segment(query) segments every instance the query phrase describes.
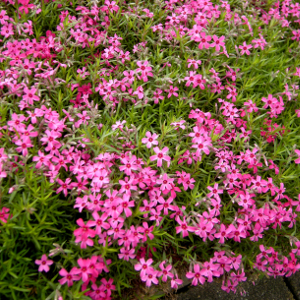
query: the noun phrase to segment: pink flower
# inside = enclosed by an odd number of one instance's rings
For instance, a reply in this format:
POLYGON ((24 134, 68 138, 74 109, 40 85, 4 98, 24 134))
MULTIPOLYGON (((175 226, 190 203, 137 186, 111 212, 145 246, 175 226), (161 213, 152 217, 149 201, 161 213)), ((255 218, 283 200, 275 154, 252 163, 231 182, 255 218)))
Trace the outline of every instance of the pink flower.
POLYGON ((190 68, 191 64, 195 69, 198 69, 198 64, 202 65, 200 64, 202 63, 201 60, 197 60, 197 61, 193 59, 189 59, 186 61, 190 64, 188 64, 188 68, 190 68))
POLYGON ((263 102, 267 103, 262 107, 265 109, 269 107, 270 105, 270 108, 273 104, 277 103, 277 99, 276 98, 271 95, 273 94, 269 94, 268 97, 268 98, 263 97, 262 99, 262 103, 263 102))
POLYGON ((19 147, 16 148, 16 151, 20 153, 21 151, 23 156, 27 156, 28 154, 28 148, 35 146, 31 143, 31 142, 30 138, 26 137, 28 138, 24 138, 16 141, 15 144, 19 146, 19 147))
MULTIPOLYGON (((141 72, 142 76, 141 76, 144 82, 147 82, 148 80, 148 76, 153 77, 153 73, 149 72, 153 69, 150 66, 148 61, 138 61, 137 64, 140 67, 134 71, 137 73, 141 72)), ((138 77, 140 80, 139 76, 138 77)))
POLYGON ((169 149, 168 147, 164 147, 161 151, 158 147, 156 147, 153 149, 156 154, 157 155, 150 156, 150 160, 152 161, 157 160, 157 166, 160 167, 162 166, 162 160, 164 160, 168 162, 168 166, 169 168, 170 164, 171 157, 166 155, 169 149))
POLYGON ((60 186, 56 191, 57 194, 61 192, 62 190, 65 196, 66 197, 67 197, 68 191, 68 189, 72 189, 72 187, 70 185, 71 179, 69 178, 68 177, 64 183, 61 179, 57 179, 57 181, 60 185, 60 186))
POLYGON ((102 228, 106 230, 110 229, 111 226, 106 222, 104 221, 106 220, 108 216, 106 212, 104 213, 100 216, 99 215, 97 211, 94 211, 92 214, 93 217, 95 221, 95 225, 96 227, 95 232, 97 235, 101 234, 102 228))
POLYGON ((204 284, 206 280, 204 276, 203 277, 201 270, 200 272, 200 268, 199 264, 195 264, 194 267, 194 272, 188 272, 186 275, 187 278, 189 279, 193 279, 192 281, 192 285, 196 286, 199 283, 204 284))
POLYGON ((164 173, 161 179, 157 179, 156 182, 157 184, 161 185, 160 188, 163 191, 167 189, 168 190, 170 190, 172 188, 171 184, 173 183, 174 179, 170 178, 166 173, 164 173))
POLYGON ((178 93, 175 92, 179 90, 177 87, 173 87, 172 84, 167 91, 166 89, 165 92, 168 92, 168 96, 166 97, 170 98, 173 94, 175 97, 178 97, 178 93))
MULTIPOLYGON (((5 207, 3 207, 0 212, 0 220, 5 223, 7 223, 7 220, 9 216, 9 213, 8 213, 10 209, 5 207)), ((1 172, 1 168, 0 170, 1 172)))
POLYGON ((153 262, 153 260, 151 258, 146 261, 145 260, 144 258, 141 258, 138 264, 134 265, 134 269, 137 271, 140 271, 140 275, 143 276, 148 273, 151 267, 150 267, 153 262))
POLYGON ((7 161, 8 156, 4 153, 4 148, 0 148, 0 162, 2 162, 3 160, 3 162, 7 161))
POLYGON ((28 99, 28 103, 31 105, 33 105, 34 102, 32 101, 39 101, 40 99, 40 97, 36 96, 35 93, 37 90, 37 89, 33 87, 30 89, 29 90, 26 86, 24 89, 24 91, 23 100, 27 101, 28 99))
POLYGON ((142 143, 145 144, 146 144, 147 148, 151 148, 153 144, 154 145, 158 145, 158 140, 157 142, 158 135, 155 133, 154 132, 151 136, 151 132, 147 131, 146 133, 146 137, 142 139, 142 143))
POLYGON ((128 194, 124 194, 123 197, 123 201, 121 202, 121 206, 124 211, 125 214, 127 218, 132 215, 132 211, 128 208, 130 207, 134 207, 135 205, 134 206, 134 201, 129 201, 130 197, 130 195, 128 194))
POLYGON ((208 43, 212 39, 211 36, 206 36, 206 33, 205 32, 201 32, 200 35, 202 37, 197 38, 196 42, 200 42, 200 43, 198 47, 199 49, 203 49, 203 47, 207 49, 212 46, 208 43))
POLYGON ((59 271, 59 274, 65 278, 61 278, 63 279, 58 280, 61 285, 65 284, 67 281, 68 287, 69 287, 73 285, 73 281, 77 281, 80 280, 80 276, 74 274, 77 274, 76 269, 78 268, 73 269, 68 273, 64 268, 59 271))
POLYGON ((212 145, 210 141, 212 140, 210 139, 212 138, 208 137, 206 139, 202 136, 200 136, 197 141, 197 143, 192 145, 192 148, 196 148, 196 155, 199 156, 200 156, 202 152, 203 152, 208 155, 209 155, 209 147, 213 146, 212 145))
POLYGON ((257 112, 258 110, 258 109, 255 103, 250 99, 249 98, 248 102, 244 102, 244 104, 247 108, 248 113, 249 112, 253 112, 251 111, 257 112))
POLYGON ((189 226, 188 225, 186 221, 186 217, 183 218, 183 220, 182 222, 178 215, 175 219, 176 219, 176 222, 181 226, 176 227, 176 234, 182 232, 182 234, 183 238, 189 235, 188 231, 189 232, 193 232, 197 229, 195 227, 189 226))
POLYGON ((158 284, 158 280, 157 277, 158 271, 153 268, 149 268, 147 274, 146 274, 142 276, 141 275, 141 280, 145 282, 146 280, 146 286, 149 287, 150 287, 152 283, 154 284, 158 284))
POLYGON ((114 1, 105 0, 105 5, 101 7, 102 12, 103 11, 106 11, 107 14, 114 12, 113 11, 117 12, 119 10, 119 6, 115 4, 117 3, 114 1))
POLYGON ((163 91, 162 90, 157 88, 155 92, 153 92, 154 103, 157 104, 159 103, 159 100, 163 100, 165 98, 162 96, 161 95, 163 91))
POLYGON ((211 198, 212 197, 213 197, 218 200, 220 199, 219 194, 223 194, 223 190, 218 188, 218 184, 216 183, 215 182, 214 187, 209 187, 211 186, 206 187, 211 191, 208 195, 207 193, 207 197, 211 198))
POLYGON ((141 226, 137 228, 137 231, 143 233, 144 233, 143 242, 146 242, 147 240, 147 235, 150 239, 150 240, 154 239, 154 236, 152 232, 154 227, 154 226, 149 227, 148 223, 147 222, 143 222, 143 227, 141 227, 141 226))
POLYGON ((172 280, 174 276, 170 271, 172 269, 172 265, 168 265, 167 267, 164 266, 165 262, 164 260, 163 262, 161 262, 159 266, 162 271, 159 271, 157 276, 163 276, 162 279, 163 282, 166 282, 169 276, 172 280))
POLYGON ((175 127, 176 130, 179 130, 179 128, 184 129, 185 129, 185 125, 182 125, 187 121, 183 120, 179 120, 181 121, 171 123, 170 125, 175 127))
POLYGON ((92 227, 96 225, 96 222, 94 221, 88 220, 86 226, 84 223, 82 217, 75 222, 81 227, 79 228, 74 230, 74 234, 76 237, 75 243, 82 242, 81 244, 81 248, 86 248, 86 245, 91 246, 95 245, 94 244, 94 241, 90 239, 89 238, 89 237, 94 238, 96 234, 94 230, 89 228, 90 227, 92 227))
POLYGON ((83 282, 89 281, 89 275, 93 275, 94 271, 94 269, 92 268, 90 268, 90 259, 85 259, 79 258, 77 261, 77 262, 80 267, 80 269, 75 270, 74 268, 74 274, 79 274, 79 275, 83 282))
POLYGON ((227 238, 229 233, 232 231, 232 230, 233 229, 228 227, 226 230, 226 225, 222 224, 221 225, 219 231, 219 232, 214 234, 214 237, 219 239, 219 243, 222 244, 224 244, 225 240, 225 238, 227 238))
POLYGON ((220 51, 221 47, 224 47, 225 45, 225 43, 223 42, 225 38, 225 36, 221 36, 219 39, 216 35, 213 35, 213 38, 214 42, 209 46, 211 47, 215 47, 216 49, 216 51, 220 51))
POLYGON ((35 264, 39 265, 39 267, 38 271, 41 272, 43 271, 48 272, 50 270, 49 266, 53 264, 53 261, 52 260, 48 260, 47 255, 45 254, 43 254, 41 258, 41 260, 35 260, 35 264))
POLYGON ((134 81, 135 80, 134 75, 135 75, 135 71, 130 70, 130 72, 124 71, 123 73, 125 77, 124 76, 124 80, 128 81, 131 85, 134 81))
POLYGON ((126 122, 124 119, 121 123, 121 121, 117 121, 116 124, 112 125, 112 127, 113 131, 114 131, 119 128, 120 129, 122 130, 123 128, 123 124, 127 123, 126 122))
POLYGON ((171 279, 171 287, 175 289, 179 288, 178 287, 179 284, 180 286, 183 282, 183 280, 177 278, 179 277, 177 275, 176 278, 171 279))
POLYGON ((106 291, 106 294, 109 298, 111 295, 111 290, 116 290, 116 289, 115 285, 111 284, 113 283, 113 279, 111 277, 108 281, 104 278, 103 278, 100 280, 105 287, 106 291))
POLYGON ((174 210, 173 204, 172 206, 171 204, 173 201, 173 197, 170 197, 166 200, 161 197, 160 198, 158 201, 161 205, 157 205, 157 210, 162 211, 160 210, 164 210, 164 215, 168 215, 169 211, 170 210, 174 210))
POLYGON ((129 176, 133 174, 132 170, 138 170, 138 167, 136 163, 136 157, 134 156, 130 157, 132 158, 126 157, 121 160, 124 165, 122 165, 119 167, 120 171, 123 171, 126 175, 130 175, 129 176))
POLYGON ((5 21, 9 20, 9 16, 5 14, 7 13, 6 12, 5 10, 1 10, 0 14, 1 18, 0 16, 0 22, 3 26, 4 25, 8 22, 5 21))
POLYGON ((118 254, 118 257, 121 259, 125 259, 123 260, 129 261, 129 259, 133 259, 137 256, 135 254, 135 250, 134 248, 130 249, 129 247, 124 247, 120 249, 120 254, 118 254))
POLYGON ((186 86, 190 86, 191 82, 194 86, 194 83, 196 79, 196 78, 197 75, 195 71, 189 71, 190 75, 189 73, 189 76, 188 76, 183 79, 187 81, 186 86))
POLYGON ((252 45, 247 45, 246 42, 243 42, 243 45, 241 45, 240 44, 239 49, 241 49, 241 54, 242 56, 245 52, 247 55, 250 55, 250 53, 249 49, 253 48, 252 47, 252 45))
POLYGON ((295 161, 296 164, 300 164, 300 150, 296 149, 295 148, 295 152, 298 156, 298 157, 295 161))
POLYGON ((144 96, 143 87, 142 86, 138 86, 136 90, 133 94, 133 95, 137 95, 139 99, 142 99, 144 96))

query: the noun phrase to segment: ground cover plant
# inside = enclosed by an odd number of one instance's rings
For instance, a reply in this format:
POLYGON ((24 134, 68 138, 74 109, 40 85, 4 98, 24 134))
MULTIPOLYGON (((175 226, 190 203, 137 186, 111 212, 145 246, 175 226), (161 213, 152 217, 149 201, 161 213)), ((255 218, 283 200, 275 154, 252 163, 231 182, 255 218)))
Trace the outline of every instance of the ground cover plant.
MULTIPOLYGON (((224 291, 244 294, 238 284, 254 274, 262 276, 291 276, 299 269, 300 237, 298 230, 300 206, 300 108, 298 90, 300 71, 300 5, 295 1, 212 1, 204 0, 136 1, 64 0, 60 1, 2 0, 0 4, 0 243, 0 299, 140 299, 142 286, 149 290, 155 285, 167 290, 180 288, 184 276, 192 280, 192 285, 203 284, 221 277, 224 291)), ((160 295, 153 293, 147 299, 156 299, 160 295)))

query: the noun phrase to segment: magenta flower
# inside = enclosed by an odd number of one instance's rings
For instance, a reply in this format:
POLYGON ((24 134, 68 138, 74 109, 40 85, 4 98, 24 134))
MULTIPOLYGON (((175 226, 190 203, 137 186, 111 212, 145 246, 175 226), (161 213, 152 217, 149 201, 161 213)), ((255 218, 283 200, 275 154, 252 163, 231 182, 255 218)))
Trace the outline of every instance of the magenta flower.
POLYGON ((160 210, 164 210, 164 215, 168 215, 169 211, 170 210, 174 210, 174 206, 170 204, 173 202, 174 198, 172 197, 170 197, 166 200, 161 197, 160 198, 159 200, 158 198, 158 202, 162 205, 157 205, 157 210, 162 211, 160 210))
POLYGON ((218 200, 220 199, 219 194, 222 194, 223 192, 223 190, 218 188, 218 184, 216 183, 215 182, 214 187, 208 186, 207 188, 211 191, 208 195, 207 193, 207 197, 211 198, 212 197, 213 197, 218 200))
POLYGON ((212 145, 210 141, 211 141, 211 138, 209 137, 205 138, 201 136, 201 137, 198 138, 197 143, 192 145, 192 148, 196 148, 196 154, 197 156, 201 156, 202 151, 203 152, 208 155, 209 155, 210 150, 209 149, 212 145))
POLYGON ((183 282, 183 280, 177 278, 179 277, 177 275, 176 278, 171 279, 171 287, 175 289, 179 288, 178 287, 179 284, 180 286, 183 282))
POLYGON ((219 39, 216 35, 213 35, 213 38, 214 42, 209 46, 211 47, 215 47, 216 51, 220 51, 221 47, 224 47, 225 45, 225 43, 223 42, 225 38, 225 36, 221 36, 219 39))
POLYGON ((268 98, 263 97, 262 99, 262 103, 263 102, 267 103, 262 107, 265 109, 269 107, 270 105, 270 108, 273 104, 277 103, 277 99, 276 98, 271 95, 273 94, 269 94, 268 97, 268 98))
POLYGON ((5 207, 3 207, 0 212, 0 219, 2 222, 7 223, 7 220, 9 216, 9 213, 8 213, 10 209, 5 207))
POLYGON ((201 37, 196 40, 201 43, 198 46, 199 49, 203 49, 203 47, 207 49, 212 46, 208 43, 212 39, 211 36, 207 36, 205 32, 201 32, 200 35, 201 37))
POLYGON ((158 271, 153 268, 149 268, 147 274, 146 274, 142 276, 141 275, 141 280, 145 282, 146 282, 146 286, 149 287, 150 287, 152 283, 154 284, 158 284, 158 280, 157 277, 158 271))
POLYGON ((80 269, 74 269, 74 274, 79 274, 79 275, 83 282, 89 281, 89 275, 92 275, 94 271, 94 269, 90 268, 90 259, 85 259, 79 258, 77 261, 77 262, 80 267, 80 269))
POLYGON ((92 214, 93 217, 95 221, 95 227, 96 225, 95 232, 97 235, 101 234, 102 228, 106 230, 110 229, 110 224, 104 221, 107 219, 108 215, 107 213, 103 213, 100 217, 97 211, 94 211, 92 214))
POLYGON ((142 99, 144 97, 144 93, 143 88, 142 86, 138 86, 136 90, 133 94, 133 95, 137 95, 139 99, 142 99))
POLYGON ((219 239, 219 243, 222 244, 224 244, 225 240, 225 237, 227 240, 228 235, 233 229, 228 227, 227 229, 226 226, 227 225, 221 224, 219 231, 219 232, 214 234, 214 237, 219 239))
POLYGON ((169 168, 170 164, 171 157, 166 155, 166 154, 168 151, 169 150, 168 147, 164 147, 161 151, 158 147, 156 147, 153 149, 156 154, 156 155, 151 156, 150 159, 152 161, 157 160, 157 166, 160 167, 162 166, 162 160, 164 160, 168 162, 168 166, 169 168))
POLYGON ((163 91, 162 90, 157 88, 155 92, 153 92, 154 103, 157 104, 159 103, 159 100, 163 100, 165 98, 162 96, 161 95, 163 91))
POLYGON ((28 138, 23 138, 21 141, 21 139, 16 141, 15 144, 19 146, 19 147, 16 148, 16 151, 20 153, 21 151, 23 156, 27 156, 28 154, 28 148, 35 146, 31 143, 31 142, 30 138, 26 137, 28 138))
POLYGON ((165 92, 168 92, 168 96, 166 97, 170 98, 173 94, 175 97, 178 97, 178 93, 175 92, 179 90, 177 87, 173 87, 172 84, 167 91, 166 89, 165 92))
POLYGON ((243 45, 241 45, 240 44, 239 49, 241 49, 241 54, 242 56, 245 52, 247 55, 250 55, 250 53, 249 49, 253 48, 252 47, 252 45, 247 45, 246 42, 243 42, 243 45))
POLYGON ((106 294, 109 298, 111 295, 111 290, 116 290, 116 289, 115 285, 111 284, 113 283, 113 279, 111 277, 108 281, 104 278, 103 278, 100 280, 104 286, 106 290, 106 294))
POLYGON ((300 150, 296 149, 295 148, 295 152, 298 156, 298 157, 295 161, 296 164, 300 164, 300 150))
POLYGON ((194 267, 194 272, 188 272, 186 275, 187 278, 189 279, 193 279, 192 281, 192 285, 196 286, 199 283, 204 284, 206 280, 204 276, 203 276, 201 271, 200 270, 200 266, 197 264, 195 264, 194 267))
POLYGON ((120 249, 120 254, 118 254, 119 259, 123 259, 127 261, 129 261, 129 259, 133 259, 137 256, 135 254, 135 250, 134 248, 130 249, 129 247, 124 247, 120 249))
POLYGON ((74 234, 76 237, 75 243, 82 242, 81 244, 81 248, 86 248, 86 245, 91 246, 95 245, 94 244, 94 241, 90 239, 89 238, 89 237, 94 238, 96 234, 94 230, 92 229, 90 229, 90 227, 94 227, 96 224, 96 222, 94 221, 89 220, 85 226, 83 219, 81 218, 76 221, 76 223, 81 227, 79 228, 74 230, 74 234))
POLYGON ((174 276, 170 271, 172 269, 172 265, 168 265, 167 267, 164 266, 165 262, 164 260, 163 262, 161 262, 159 266, 162 271, 159 271, 157 276, 159 277, 162 276, 162 281, 164 282, 168 281, 167 280, 169 276, 172 280, 174 276))
POLYGON ((152 232, 154 227, 154 226, 149 227, 148 223, 147 222, 143 222, 143 227, 141 227, 141 226, 137 228, 137 231, 143 233, 144 233, 143 243, 144 242, 148 241, 147 240, 147 236, 149 236, 150 240, 154 239, 154 236, 152 232))
POLYGON ((134 269, 137 271, 140 271, 140 275, 143 276, 149 272, 151 267, 150 267, 153 262, 153 260, 151 258, 146 261, 145 260, 144 258, 141 258, 138 264, 134 265, 134 269))
POLYGON ((134 207, 135 205, 134 206, 134 201, 129 201, 130 197, 130 195, 128 194, 124 194, 123 197, 123 201, 121 202, 121 206, 124 211, 125 214, 127 218, 132 215, 132 211, 128 208, 130 207, 134 207))
POLYGON ((0 162, 2 162, 3 160, 3 162, 7 161, 8 156, 4 153, 4 148, 0 148, 0 162))
POLYGON ((156 183, 160 185, 160 190, 164 191, 165 189, 169 190, 173 187, 171 185, 174 181, 174 179, 170 178, 165 172, 162 177, 160 178, 162 179, 158 179, 157 178, 156 183))
POLYGON ((80 276, 74 274, 77 274, 76 269, 78 268, 74 268, 69 272, 67 272, 64 268, 59 271, 59 273, 62 277, 63 275, 63 278, 57 281, 62 285, 66 283, 68 284, 68 288, 69 287, 73 285, 73 281, 76 281, 80 280, 80 276))
POLYGON ((196 228, 188 225, 186 221, 186 217, 183 218, 183 220, 182 222, 178 215, 175 219, 180 226, 176 227, 176 234, 182 232, 182 234, 183 238, 189 235, 188 231, 189 232, 194 232, 196 228))
POLYGON ((147 148, 151 148, 153 144, 154 145, 158 145, 158 140, 157 142, 158 135, 155 133, 151 134, 151 132, 147 131, 146 133, 146 137, 142 139, 142 143, 145 144, 146 144, 147 148))
POLYGON ((191 65, 196 69, 198 69, 198 64, 202 65, 200 64, 202 63, 201 60, 197 60, 197 61, 193 59, 189 59, 186 61, 190 64, 188 64, 188 68, 192 67, 191 66, 191 65))
POLYGON ((43 271, 48 272, 50 270, 49 266, 53 264, 53 261, 52 260, 48 260, 47 255, 45 254, 43 254, 41 258, 41 260, 35 260, 35 264, 39 265, 39 267, 38 271, 41 272, 43 271))
POLYGON ((66 197, 67 197, 68 191, 68 189, 72 189, 72 187, 70 185, 71 179, 69 178, 68 177, 64 183, 61 179, 57 179, 57 181, 60 185, 60 186, 56 191, 57 194, 61 192, 62 190, 65 196, 66 197))

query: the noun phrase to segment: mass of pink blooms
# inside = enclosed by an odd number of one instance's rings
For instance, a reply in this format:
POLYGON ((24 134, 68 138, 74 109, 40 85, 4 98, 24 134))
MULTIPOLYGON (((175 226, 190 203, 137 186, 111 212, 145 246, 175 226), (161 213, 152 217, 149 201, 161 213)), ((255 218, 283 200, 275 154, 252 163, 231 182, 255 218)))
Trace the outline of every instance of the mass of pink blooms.
MULTIPOLYGON (((261 136, 270 144, 286 132, 284 126, 273 122, 298 95, 296 82, 300 76, 300 68, 286 71, 296 84, 289 86, 279 95, 266 94, 259 100, 263 103, 259 108, 251 98, 245 101, 242 107, 236 105, 238 94, 235 81, 244 74, 225 64, 226 77, 222 79, 213 67, 207 75, 201 74, 203 62, 190 55, 186 62, 189 73, 173 79, 165 78, 165 85, 154 89, 147 85, 161 76, 168 63, 157 69, 148 59, 140 60, 135 53, 147 51, 147 40, 134 45, 132 52, 123 50, 121 36, 106 36, 106 30, 119 10, 119 2, 126 7, 126 1, 105 1, 101 5, 96 1, 89 7, 81 6, 73 7, 79 13, 77 18, 69 10, 61 11, 56 33, 49 31, 37 41, 33 36, 34 30, 32 22, 18 24, 1 9, 0 14, 2 45, 0 56, 1 63, 9 59, 9 67, 0 71, 0 87, 4 102, 7 96, 12 96, 20 113, 12 113, 0 129, 0 137, 7 136, 10 144, 0 146, 0 178, 10 178, 25 162, 22 157, 29 158, 34 149, 38 149, 32 159, 37 173, 43 173, 54 186, 54 192, 61 193, 64 197, 75 196, 74 210, 83 215, 77 219, 74 234, 75 243, 83 250, 98 244, 106 248, 118 248, 117 259, 129 261, 147 287, 169 281, 172 288, 177 289, 182 283, 177 270, 167 259, 158 260, 147 250, 147 241, 152 240, 159 234, 163 221, 167 218, 174 220, 177 235, 185 238, 191 235, 223 245, 230 240, 239 243, 245 238, 257 243, 269 228, 294 227, 300 207, 300 193, 297 199, 289 198, 284 183, 274 184, 272 176, 262 180, 262 173, 269 170, 276 176, 280 168, 271 160, 266 159, 258 145, 251 146, 244 152, 234 152, 228 145, 240 140, 245 143, 250 140, 249 118, 261 111, 265 113, 261 136), (104 125, 92 95, 96 95, 113 114, 121 100, 134 106, 157 105, 165 99, 179 99, 181 87, 192 90, 207 90, 218 95, 216 117, 191 103, 189 117, 170 124, 170 131, 186 140, 189 147, 176 153, 164 144, 164 134, 148 131, 136 140, 137 125, 125 120, 116 120, 111 127, 112 139, 111 149, 93 157, 88 145, 95 142, 80 132, 87 126, 96 128, 102 136, 104 125), (71 81, 68 85, 75 95, 66 108, 58 112, 52 108, 50 100, 42 96, 43 91, 59 91, 65 81, 56 75, 59 69, 67 70, 73 63, 71 58, 65 61, 56 60, 64 48, 59 37, 65 38, 76 47, 84 48, 103 44, 105 48, 98 56, 104 63, 100 72, 93 75, 87 65, 77 70, 78 83, 71 81), (212 162, 218 178, 208 183, 206 192, 195 205, 200 210, 187 211, 185 206, 176 205, 178 193, 192 192, 197 183, 192 173, 186 172, 186 166, 196 165, 209 155, 213 157, 212 162), (224 224, 219 217, 225 208, 221 200, 225 192, 231 199, 228 205, 236 205, 237 212, 232 224, 224 224), (150 155, 138 156, 132 152, 137 147, 144 147, 150 155), (267 193, 271 200, 261 205, 256 198, 267 193), (127 65, 127 71, 118 72, 121 65, 127 65), (130 220, 143 217, 138 225, 130 220), (77 23, 69 30, 68 25, 72 22, 77 23), (169 169, 178 170, 170 174, 169 169)), ((203 29, 223 14, 228 22, 234 17, 234 25, 245 27, 253 38, 252 43, 236 45, 234 54, 247 57, 255 49, 265 50, 268 46, 268 36, 254 36, 250 20, 235 12, 225 0, 217 4, 207 0, 187 1, 171 0, 162 2, 166 13, 160 24, 151 26, 152 35, 171 43, 179 36, 185 35, 198 45, 198 51, 210 49, 216 56, 229 57, 225 44, 225 36, 208 35, 203 29), (187 20, 193 16, 196 24, 191 28, 187 27, 187 20)), ((59 283, 71 287, 75 281, 82 280, 82 290, 92 289, 85 294, 93 299, 109 300, 116 289, 109 267, 111 260, 103 260, 102 256, 94 255, 87 258, 78 258, 77 265, 69 270, 62 268, 59 272, 59 283)), ((214 256, 205 262, 191 261, 186 277, 195 285, 212 282, 214 278, 228 274, 221 289, 236 292, 238 283, 246 280, 241 254, 225 251, 214 251, 214 256)), ((290 276, 300 269, 296 256, 300 256, 300 242, 290 236, 292 250, 287 257, 262 244, 253 267, 271 276, 290 276)), ((271 17, 280 21, 282 28, 289 25, 287 18, 292 15, 300 19, 300 5, 288 0, 284 0, 279 7, 279 2, 260 17, 267 25, 271 17)), ((18 3, 18 14, 42 13, 39 6, 28 0, 5 0, 6 5, 18 3)), ((130 14, 140 18, 151 19, 153 15, 148 9, 138 11, 128 6, 121 14, 130 14)), ((45 253, 36 263, 40 272, 48 272, 53 262, 45 253)), ((8 208, 3 206, 0 211, 0 220, 5 223, 13 216, 8 208)), ((291 164, 300 164, 300 149, 293 148, 291 164)), ((291 40, 300 41, 300 30, 294 30, 291 40)), ((19 190, 20 183, 10 187, 9 193, 19 190)), ((300 109, 294 112, 300 117, 300 109)))

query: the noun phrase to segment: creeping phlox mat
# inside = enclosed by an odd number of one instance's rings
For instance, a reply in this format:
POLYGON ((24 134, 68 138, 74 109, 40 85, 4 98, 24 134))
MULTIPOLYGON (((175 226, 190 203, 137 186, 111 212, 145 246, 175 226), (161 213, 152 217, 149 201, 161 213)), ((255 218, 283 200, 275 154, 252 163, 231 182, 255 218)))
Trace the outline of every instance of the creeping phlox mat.
POLYGON ((202 285, 217 278, 223 282, 222 289, 228 292, 245 294, 239 283, 255 276, 291 276, 299 269, 300 241, 298 226, 300 207, 300 115, 299 90, 300 64, 300 6, 297 1, 247 0, 211 1, 207 0, 133 1, 71 0, 1 0, 0 6, 0 299, 93 299, 98 300, 121 299, 153 299, 176 292, 187 278, 194 285, 202 285))

